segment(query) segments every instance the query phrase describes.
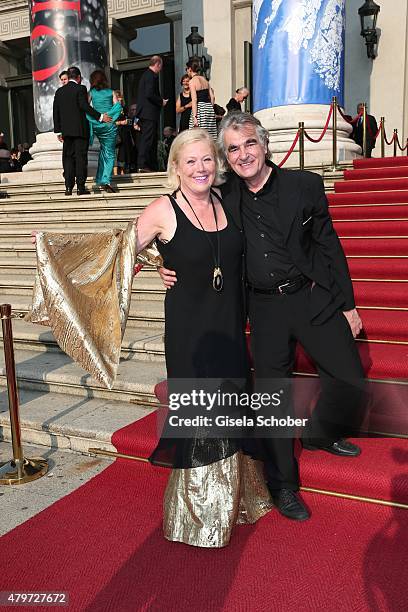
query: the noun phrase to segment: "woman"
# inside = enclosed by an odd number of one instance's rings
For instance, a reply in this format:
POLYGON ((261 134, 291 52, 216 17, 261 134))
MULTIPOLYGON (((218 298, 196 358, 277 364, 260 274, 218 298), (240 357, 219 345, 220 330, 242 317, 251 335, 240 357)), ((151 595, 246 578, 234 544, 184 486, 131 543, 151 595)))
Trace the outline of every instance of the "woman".
POLYGON ((114 96, 113 91, 109 88, 105 73, 101 70, 95 70, 90 77, 90 82, 91 88, 89 94, 90 103, 99 113, 107 113, 112 119, 112 123, 102 123, 87 115, 87 117, 90 127, 90 144, 92 146, 95 134, 98 138, 100 143, 100 149, 96 179, 96 184, 109 193, 114 193, 114 189, 111 185, 111 179, 116 156, 116 147, 117 127, 115 123, 119 118, 122 112, 122 105, 114 96))
POLYGON ((118 128, 116 141, 117 151, 117 160, 116 164, 117 168, 117 175, 130 173, 132 164, 134 161, 134 154, 135 144, 133 138, 133 120, 129 117, 127 108, 121 91, 115 90, 113 94, 122 107, 122 112, 119 118, 116 122, 118 128))
POLYGON ((192 112, 189 121, 189 129, 196 127, 200 127, 206 129, 215 141, 217 137, 217 132, 216 119, 213 107, 215 101, 214 97, 214 93, 207 80, 202 76, 198 74, 200 63, 196 60, 190 60, 187 64, 187 73, 190 79, 190 88, 192 104, 192 112))
MULTIPOLYGON (((178 282, 165 296, 165 348, 169 390, 175 389, 179 381, 200 380, 203 384, 210 379, 246 379, 248 371, 241 286, 243 242, 242 234, 225 212, 219 194, 212 186, 219 177, 219 164, 213 139, 204 129, 183 131, 173 142, 168 163, 168 174, 172 195, 160 197, 150 204, 138 219, 138 253, 155 238, 166 268, 177 269, 178 282)), ((149 460, 174 467, 169 479, 164 500, 164 534, 167 539, 204 547, 220 547, 228 544, 233 525, 238 522, 254 522, 270 509, 270 499, 265 484, 257 472, 255 462, 241 454, 239 439, 209 437, 205 430, 199 428, 190 438, 174 439, 167 422, 160 442, 149 460)))
POLYGON ((184 74, 181 79, 180 83, 182 87, 182 91, 176 101, 176 113, 181 114, 180 119, 179 132, 189 129, 189 121, 191 114, 192 103, 191 99, 190 86, 190 79, 188 74, 184 74))

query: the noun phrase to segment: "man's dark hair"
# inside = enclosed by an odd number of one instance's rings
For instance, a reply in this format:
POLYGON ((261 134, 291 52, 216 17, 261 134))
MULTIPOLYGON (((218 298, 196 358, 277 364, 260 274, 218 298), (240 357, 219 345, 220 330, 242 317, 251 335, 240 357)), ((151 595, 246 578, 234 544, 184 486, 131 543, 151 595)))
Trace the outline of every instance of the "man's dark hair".
POLYGON ((60 79, 64 76, 66 75, 69 76, 69 74, 67 70, 63 70, 59 75, 59 79, 60 79))
POLYGON ((75 80, 79 77, 81 77, 81 73, 79 68, 74 66, 68 68, 67 72, 69 79, 73 79, 75 80))

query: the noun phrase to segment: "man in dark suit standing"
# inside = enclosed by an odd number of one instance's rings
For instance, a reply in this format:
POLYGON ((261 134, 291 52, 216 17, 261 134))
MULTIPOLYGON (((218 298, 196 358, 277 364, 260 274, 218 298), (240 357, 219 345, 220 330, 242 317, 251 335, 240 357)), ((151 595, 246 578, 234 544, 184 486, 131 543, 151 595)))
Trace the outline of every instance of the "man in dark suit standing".
POLYGON ((137 103, 137 115, 139 119, 140 131, 138 151, 138 160, 137 167, 139 172, 157 171, 158 167, 157 160, 158 124, 159 122, 161 109, 167 104, 168 100, 162 98, 159 88, 159 74, 163 66, 163 62, 160 56, 154 55, 150 60, 149 66, 142 76, 138 86, 137 103))
POLYGON ((87 177, 89 134, 89 125, 86 117, 86 113, 98 120, 105 122, 111 122, 111 118, 106 114, 102 115, 89 105, 86 86, 81 85, 82 78, 80 70, 76 67, 71 67, 67 70, 69 79, 68 83, 57 90, 55 94, 53 108, 54 132, 58 134, 58 138, 63 144, 63 165, 66 190, 64 195, 71 196, 76 181, 78 195, 86 195, 91 193, 85 187, 87 177))
MULTIPOLYGON (((227 163, 233 172, 221 189, 224 207, 245 237, 245 257, 249 320, 251 327, 251 346, 257 390, 263 392, 274 391, 272 379, 289 379, 293 372, 296 345, 299 341, 318 368, 322 391, 303 437, 303 447, 309 450, 322 450, 341 457, 354 457, 360 454, 359 447, 342 438, 358 421, 364 387, 364 373, 354 338, 361 330, 362 324, 355 306, 352 284, 345 256, 338 237, 333 228, 322 179, 319 175, 305 171, 283 170, 268 160, 268 131, 250 113, 229 113, 220 124, 219 143, 227 163)), ((309 512, 297 494, 299 483, 298 467, 294 452, 294 440, 286 430, 287 437, 257 437, 253 451, 264 460, 267 482, 274 502, 281 514, 290 519, 303 520, 309 518, 309 512)), ((176 272, 161 268, 160 274, 167 288, 176 282, 176 272)))
MULTIPOLYGON (((366 157, 371 159, 372 150, 375 146, 376 141, 375 137, 377 133, 378 129, 377 122, 374 116, 367 114, 367 118, 366 157)), ((359 116, 361 114, 353 128, 352 138, 361 148, 363 153, 363 115, 364 105, 362 102, 357 105, 357 112, 359 116)))

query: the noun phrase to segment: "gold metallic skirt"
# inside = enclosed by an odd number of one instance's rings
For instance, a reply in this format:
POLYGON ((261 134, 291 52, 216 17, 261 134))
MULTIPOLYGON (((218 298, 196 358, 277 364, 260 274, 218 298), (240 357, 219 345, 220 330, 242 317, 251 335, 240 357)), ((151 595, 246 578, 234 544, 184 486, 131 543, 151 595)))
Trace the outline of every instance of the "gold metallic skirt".
POLYGON ((228 545, 234 524, 246 524, 255 522, 270 510, 273 504, 262 474, 262 464, 239 452, 229 457, 206 466, 184 469, 172 469, 164 496, 164 519, 163 523, 164 535, 166 539, 200 547, 222 547, 228 545))

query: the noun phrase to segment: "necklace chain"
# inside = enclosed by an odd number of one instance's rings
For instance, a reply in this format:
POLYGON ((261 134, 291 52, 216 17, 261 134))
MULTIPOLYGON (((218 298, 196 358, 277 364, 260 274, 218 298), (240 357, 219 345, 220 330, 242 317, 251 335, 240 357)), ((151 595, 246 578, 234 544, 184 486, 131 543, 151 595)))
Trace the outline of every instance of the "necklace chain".
POLYGON ((214 261, 213 282, 213 288, 217 291, 221 291, 223 287, 223 277, 220 265, 220 237, 219 233, 217 215, 211 191, 210 192, 210 201, 212 208, 215 222, 217 238, 217 252, 216 252, 212 241, 208 235, 202 224, 191 203, 181 189, 179 189, 182 196, 192 211, 200 226, 206 238, 210 245, 214 261))

